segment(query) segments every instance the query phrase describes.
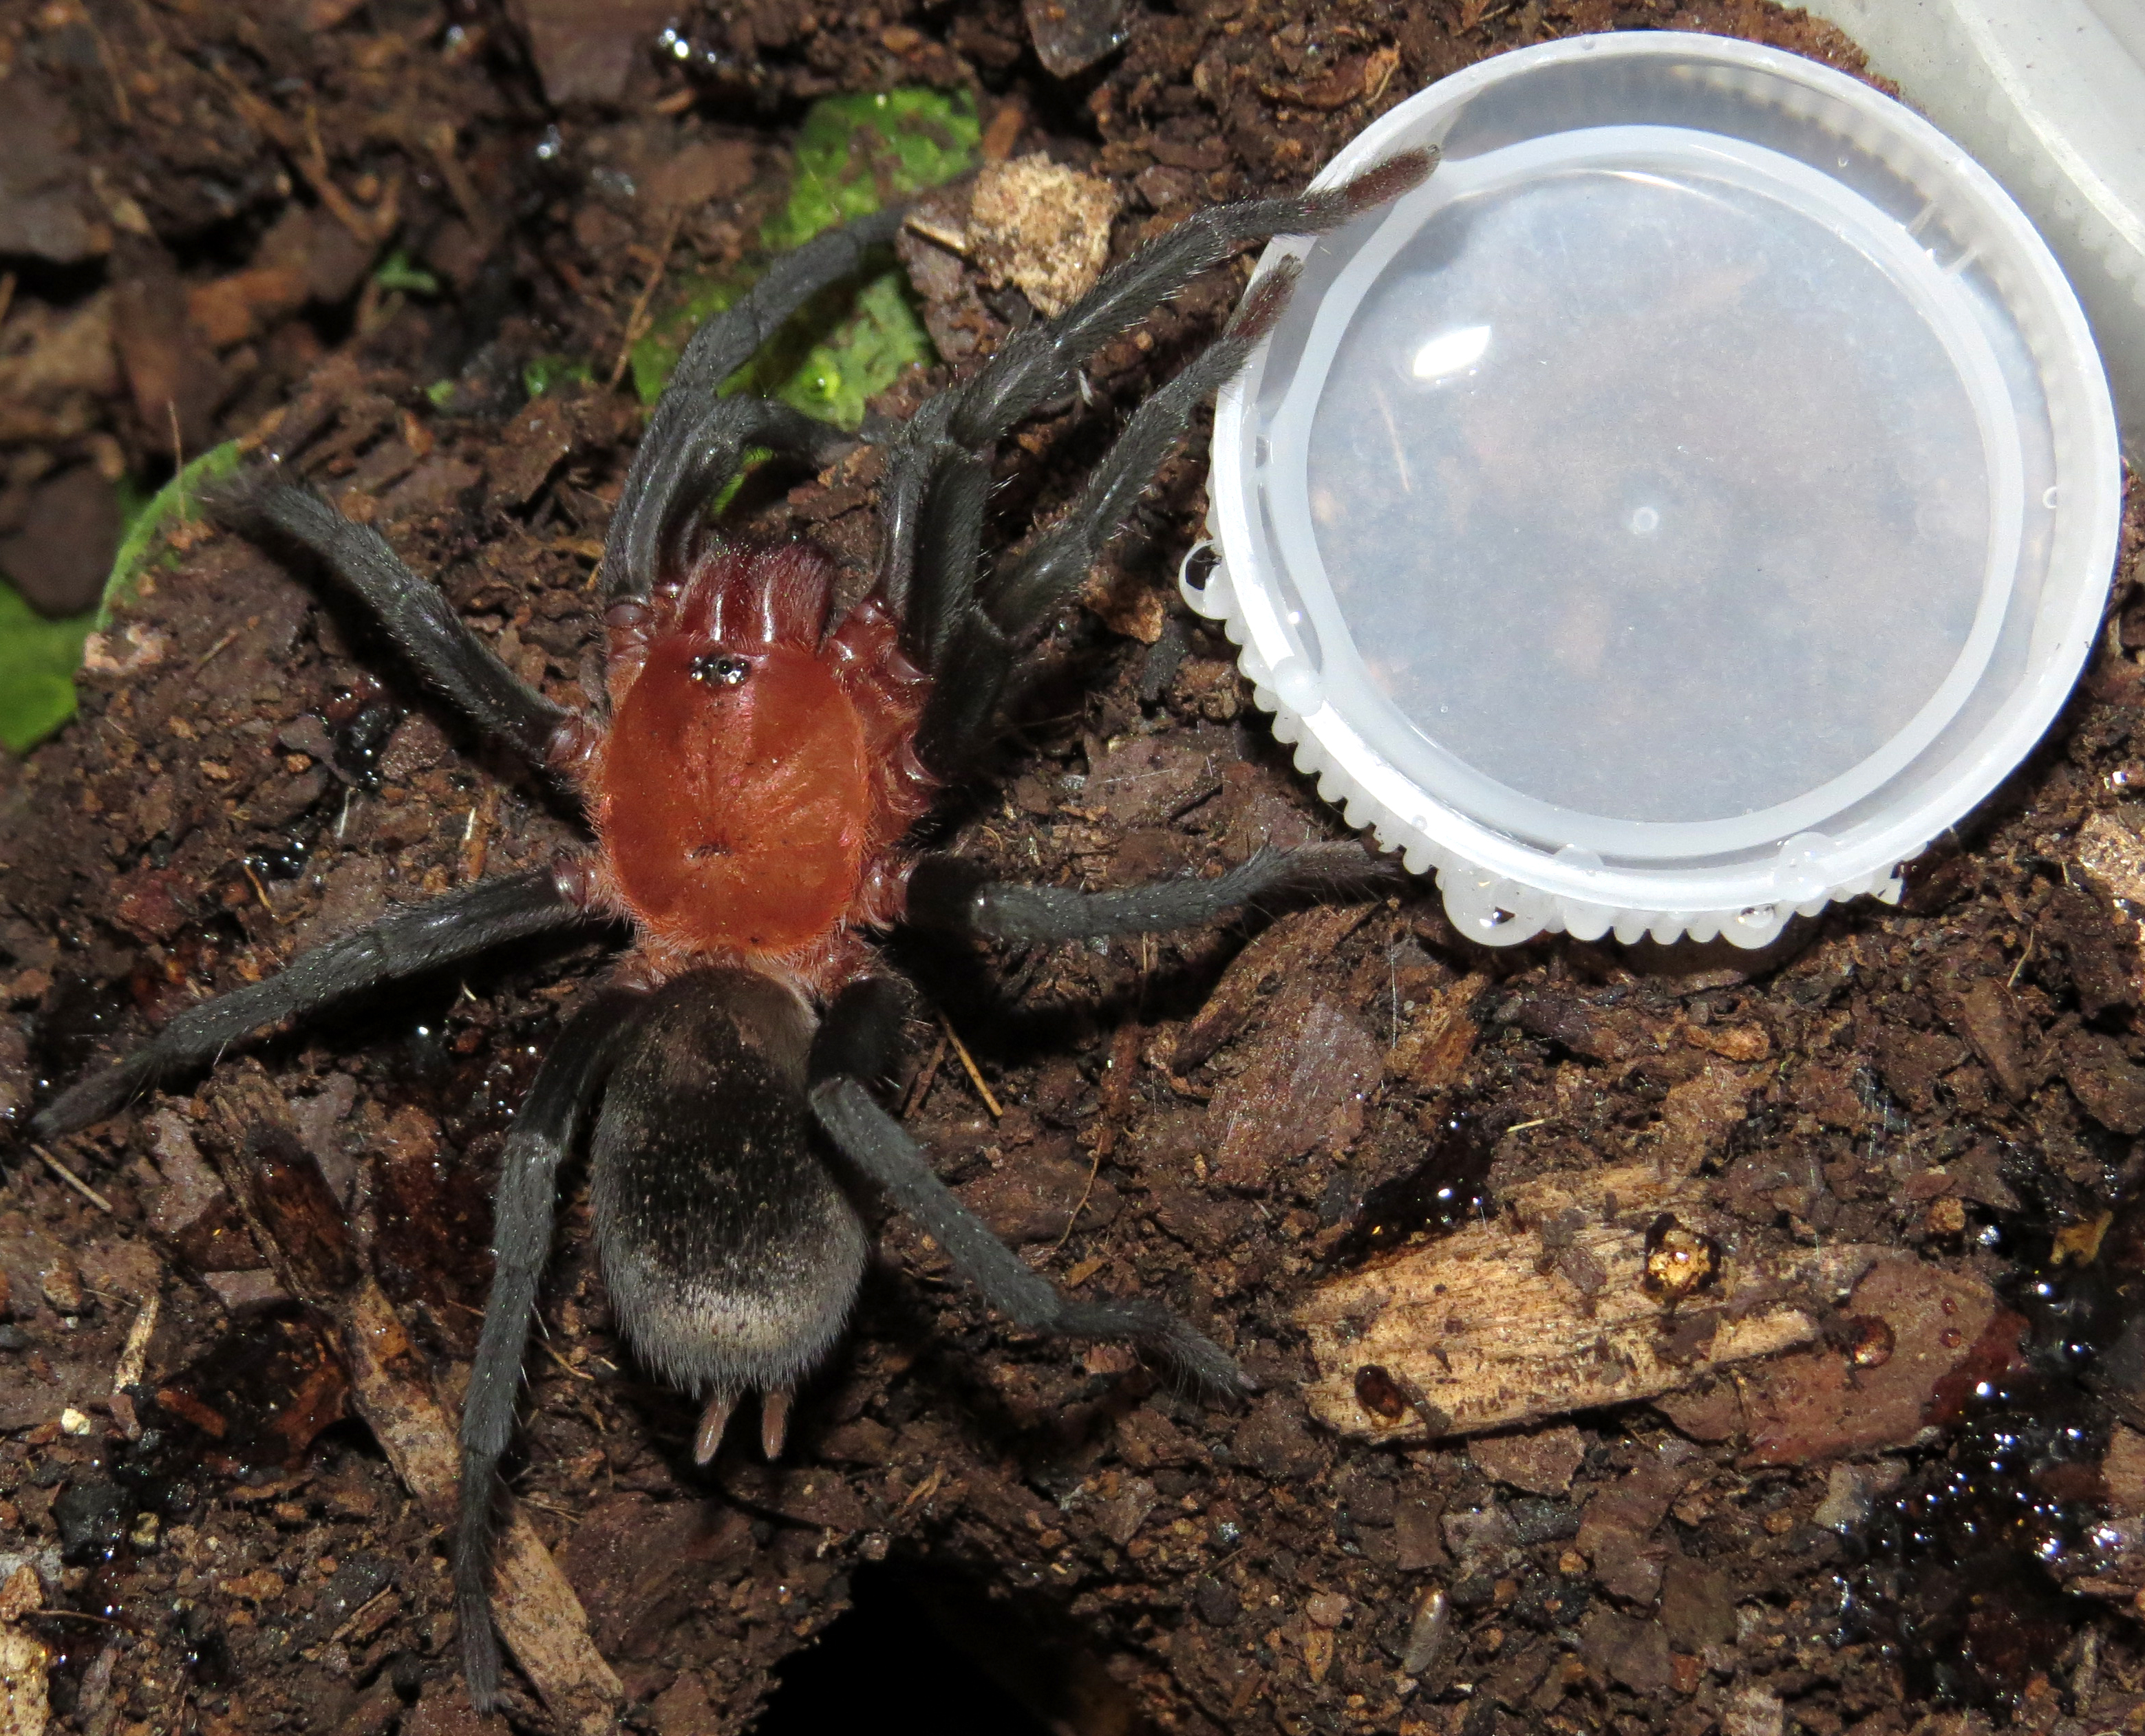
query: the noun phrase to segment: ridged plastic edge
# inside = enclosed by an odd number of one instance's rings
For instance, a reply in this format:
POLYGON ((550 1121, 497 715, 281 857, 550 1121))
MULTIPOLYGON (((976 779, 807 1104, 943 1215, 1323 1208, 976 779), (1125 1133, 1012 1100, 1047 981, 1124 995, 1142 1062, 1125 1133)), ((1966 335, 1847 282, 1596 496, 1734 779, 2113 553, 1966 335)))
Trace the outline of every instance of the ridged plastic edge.
POLYGON ((1247 644, 1249 635, 1224 564, 1217 554, 1204 585, 1193 585, 1188 574, 1192 558, 1213 546, 1204 540, 1187 555, 1179 575, 1179 591, 1193 612, 1217 623, 1238 651, 1238 664, 1259 709, 1271 715, 1275 738, 1291 747, 1296 769, 1315 781, 1320 797, 1340 811, 1350 827, 1371 834, 1381 849, 1397 854, 1410 874, 1435 875, 1448 918, 1462 934, 1484 945, 1509 947, 1545 933, 1567 933, 1584 942, 1612 934, 1620 943, 1724 940, 1740 948, 1759 949, 1777 938, 1794 915, 1816 916, 1829 904, 1865 894, 1892 904, 1902 895, 1898 864, 1837 884, 1799 903, 1779 902, 1729 909, 1666 909, 1589 903, 1496 873, 1431 839, 1361 783, 1272 686, 1272 673, 1247 644))

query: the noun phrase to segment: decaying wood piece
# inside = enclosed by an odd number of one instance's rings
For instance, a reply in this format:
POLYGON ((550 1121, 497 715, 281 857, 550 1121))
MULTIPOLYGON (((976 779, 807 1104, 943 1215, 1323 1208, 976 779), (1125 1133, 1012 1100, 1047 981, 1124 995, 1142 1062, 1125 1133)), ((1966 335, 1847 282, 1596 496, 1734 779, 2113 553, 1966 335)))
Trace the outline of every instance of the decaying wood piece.
MULTIPOLYGON (((456 1510, 459 1460, 454 1423, 435 1395, 428 1371, 387 1295, 364 1266, 316 1165, 304 1147, 286 1099, 258 1068, 248 1065, 214 1080, 208 1089, 207 1140, 254 1234, 288 1291, 336 1322, 349 1364, 353 1402, 402 1481, 435 1525, 450 1529, 456 1510)), ((591 1639, 584 1607, 518 1506, 508 1503, 495 1541, 494 1614, 502 1638, 561 1729, 595 1736, 614 1730, 624 1689, 591 1639)))
POLYGON ((42 1592, 36 1571, 27 1564, 19 1565, 0 1587, 0 1736, 43 1736, 48 1720, 48 1650, 40 1639, 21 1623, 42 1606, 42 1592))
POLYGON ((1298 1312, 1319 1371, 1306 1394, 1312 1414, 1339 1433, 1384 1441, 1434 1439, 1523 1423, 1586 1408, 1625 1404, 1691 1385, 1719 1365, 1774 1353, 1817 1338, 1819 1314, 1841 1299, 1884 1249, 1850 1244, 1746 1261, 1713 1239, 1702 1183, 1645 1163, 1539 1181, 1512 1191, 1505 1216, 1320 1285, 1298 1312))

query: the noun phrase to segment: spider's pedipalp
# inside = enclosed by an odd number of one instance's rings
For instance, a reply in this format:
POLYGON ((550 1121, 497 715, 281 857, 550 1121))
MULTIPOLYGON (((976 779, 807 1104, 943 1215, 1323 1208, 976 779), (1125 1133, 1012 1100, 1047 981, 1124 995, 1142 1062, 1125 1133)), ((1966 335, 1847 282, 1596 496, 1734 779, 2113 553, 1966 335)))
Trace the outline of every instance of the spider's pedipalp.
POLYGON ((742 395, 717 400, 692 421, 676 415, 665 419, 662 446, 651 453, 654 430, 640 450, 649 455, 644 470, 636 458, 637 491, 615 522, 606 545, 605 564, 618 563, 611 592, 614 598, 645 595, 664 579, 687 570, 699 554, 708 502, 735 471, 746 448, 759 445, 823 468, 857 443, 841 430, 776 400, 742 395))
POLYGON ((898 206, 878 211, 821 235, 774 264, 739 301, 707 320, 687 344, 654 413, 627 475, 609 534, 601 569, 605 589, 611 597, 645 593, 659 579, 651 559, 659 544, 659 525, 676 503, 675 475, 667 488, 661 480, 715 403, 719 389, 802 304, 817 291, 858 272, 870 249, 892 240, 904 215, 898 206))
POLYGON ((575 875, 555 868, 486 880, 418 905, 395 909, 364 928, 303 953, 276 975, 192 1007, 173 1017, 150 1043, 70 1087, 32 1119, 32 1137, 48 1140, 99 1120, 162 1080, 209 1063, 227 1047, 265 1027, 307 1017, 339 1001, 425 973, 509 942, 570 926, 589 913, 574 893, 575 875))
MULTIPOLYGON (((652 998, 633 1044, 615 1067, 592 1142, 591 1200, 605 1282, 625 1334, 649 1366, 677 1387, 731 1400, 744 1392, 790 1390, 822 1360, 844 1326, 866 1262, 867 1239, 852 1205, 812 1150, 812 1127, 803 1096, 814 1019, 800 996, 761 974, 737 968, 699 971, 671 981, 652 998)), ((710 1407, 705 1420, 713 1427, 728 1413, 710 1407)))

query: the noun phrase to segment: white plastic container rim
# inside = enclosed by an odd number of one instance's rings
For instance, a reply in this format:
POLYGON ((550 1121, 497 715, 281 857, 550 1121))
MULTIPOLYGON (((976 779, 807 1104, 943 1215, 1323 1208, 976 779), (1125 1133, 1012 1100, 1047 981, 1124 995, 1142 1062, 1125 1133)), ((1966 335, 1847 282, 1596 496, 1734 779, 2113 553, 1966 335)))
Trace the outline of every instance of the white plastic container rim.
POLYGON ((2000 253, 2001 300, 2015 312, 2038 382, 2038 459, 2019 450, 2020 415, 2002 364, 1975 321, 1924 306, 1981 424, 1993 508, 1979 607, 1956 664, 1918 714, 1876 754, 1827 784, 1759 813, 1688 823, 1625 821, 1550 807, 1480 773, 1431 741, 1371 687, 1326 581, 1305 497, 1304 446, 1326 367, 1365 290, 1416 230, 1408 201, 1465 196, 1493 180, 1581 165, 1605 151, 1625 168, 1656 147, 1685 164, 1700 150, 1711 175, 1759 187, 1791 179, 1798 206, 1849 237, 1895 281, 1932 271, 1926 237, 1822 172, 1727 134, 1647 125, 1577 126, 1442 164, 1431 184, 1325 239, 1279 238, 1260 260, 1258 276, 1318 247, 1355 251, 1326 293, 1277 413, 1253 426, 1272 337, 1264 340, 1217 402, 1208 532, 1219 559, 1200 582, 1187 556, 1180 585, 1192 608, 1224 625, 1259 705, 1324 796, 1417 874, 1436 871, 1448 915, 1463 934, 1495 946, 1560 931, 1582 939, 1725 940, 1750 948, 1772 942, 1790 918, 1861 893, 1898 898, 1897 868, 1970 810, 2032 749, 2070 693, 2098 629, 2120 535, 2121 468, 2106 377, 2075 296, 2031 225, 1995 181, 1929 124, 1859 82, 1802 57, 1730 39, 1661 31, 1567 38, 1505 54, 1449 77, 1392 110, 1348 145, 1311 184, 1329 188, 1407 147, 1444 144, 1456 120, 1485 90, 1551 68, 1640 56, 1699 63, 1719 82, 1759 86, 1777 107, 1784 82, 1808 91, 1802 108, 1847 117, 1857 147, 1934 172, 1979 240, 1941 268, 1958 272, 1978 254, 2000 253), (1938 741, 1981 677, 2017 580, 2022 497, 2053 473, 2034 504, 2049 513, 2048 578, 2033 622, 2028 675, 1965 741, 1938 741), (1919 761, 1902 800, 1871 800, 1919 761), (1399 763, 1435 767, 1436 794, 1399 763))

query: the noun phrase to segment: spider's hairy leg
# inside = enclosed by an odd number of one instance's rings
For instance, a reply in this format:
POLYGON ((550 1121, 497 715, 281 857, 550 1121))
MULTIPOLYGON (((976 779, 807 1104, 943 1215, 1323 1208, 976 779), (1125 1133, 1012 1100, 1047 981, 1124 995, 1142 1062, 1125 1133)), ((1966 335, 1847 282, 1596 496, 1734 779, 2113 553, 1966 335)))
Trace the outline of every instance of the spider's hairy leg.
POLYGON ((998 437, 1038 407, 1072 390, 1075 373, 1090 355, 1152 307, 1248 243, 1282 234, 1322 234, 1419 185, 1433 170, 1437 157, 1432 150, 1414 150, 1391 157, 1334 190, 1281 198, 1242 201, 1199 211, 1110 271, 1079 301, 1063 314, 1009 337, 981 371, 949 392, 954 405, 945 431, 956 444, 972 449, 998 437))
POLYGON ((1206 924, 1235 908, 1291 893, 1373 895, 1402 876, 1396 863, 1372 856, 1355 843, 1305 845, 1291 850, 1263 846, 1241 864, 1213 878, 1185 878, 1097 893, 985 880, 976 869, 951 856, 933 856, 919 862, 911 874, 905 921, 921 926, 1015 943, 1048 943, 1163 931, 1206 924))
POLYGON ((150 1043, 68 1088, 32 1119, 29 1131, 36 1139, 52 1138, 101 1119, 162 1080, 210 1063, 226 1048, 263 1027, 311 1016, 338 1001, 436 969, 505 943, 557 929, 585 919, 585 900, 574 863, 494 878, 414 906, 394 910, 364 928, 306 952, 271 977, 188 1008, 173 1017, 150 1043))
POLYGON ((510 1439, 527 1334, 552 1236, 556 1176, 609 1068, 633 1033, 643 996, 613 990, 577 1010, 546 1057, 517 1115, 508 1138, 494 1209, 495 1275, 461 1416, 460 1515, 455 1554, 455 1582, 465 1678, 472 1703, 482 1712, 496 1703, 500 1658, 488 1600, 497 1464, 510 1439))
POLYGON ((351 522, 310 490, 281 483, 274 467, 263 465, 209 493, 205 503, 219 522, 271 547, 293 545, 316 558, 329 575, 360 599, 427 684, 464 714, 485 736, 506 744, 534 765, 563 766, 581 744, 586 725, 511 673, 455 612, 440 589, 408 569, 376 529, 351 522))
POLYGON ((1151 308, 1248 243, 1279 234, 1321 234, 1418 185, 1435 167, 1435 151, 1401 152, 1333 190, 1282 198, 1243 201, 1199 211, 1105 275, 1092 291, 1064 313, 1009 336, 980 371, 920 409, 892 444, 880 500, 885 525, 879 580, 890 604, 906 615, 917 576, 918 542, 940 478, 956 453, 987 447, 1033 410, 1072 390, 1079 370, 1092 354, 1151 308))
POLYGON ((1053 611, 1064 603, 1124 524, 1169 451, 1186 433, 1199 406, 1239 371, 1251 351, 1281 316, 1300 274, 1298 263, 1290 260, 1260 279, 1233 316, 1222 336, 1159 391, 1144 401, 1094 472, 1079 499, 1008 573, 986 584, 981 605, 993 624, 1015 648, 1042 630, 1053 611))
MULTIPOLYGON (((660 552, 666 525, 681 500, 681 465, 709 476, 706 462, 694 467, 686 458, 724 384, 810 296, 858 272, 870 249, 890 241, 901 225, 903 209, 893 206, 826 232, 775 262, 741 300, 709 317, 687 344, 652 416, 627 476, 607 541, 602 570, 606 594, 614 599, 644 594, 657 581, 653 560, 660 552)), ((822 437, 779 422, 756 442, 814 456, 822 437)), ((723 477, 714 476, 703 485, 711 494, 723 477)), ((829 428, 825 438, 844 442, 847 437, 829 428)))
POLYGON ((1253 1385, 1229 1355, 1158 1303, 1142 1300, 1088 1303, 1068 1297, 1034 1271, 956 1197, 934 1171, 926 1154, 878 1103, 858 1074, 873 1072, 894 999, 883 979, 866 979, 844 993, 829 1010, 821 1042, 814 1047, 811 1108, 835 1146, 930 1235, 988 1303, 1024 1329, 1073 1338, 1127 1340, 1140 1345, 1210 1392, 1232 1395, 1253 1385))
MULTIPOLYGON (((919 750, 927 763, 950 774, 963 754, 987 739, 1016 657, 1079 584, 1126 521, 1167 455, 1187 430, 1199 405, 1236 373, 1284 309, 1300 271, 1291 261, 1263 277, 1234 315, 1222 336, 1140 407, 1093 474, 1078 500, 1009 572, 984 583, 979 604, 938 629, 946 645, 933 658, 940 675, 921 729, 919 750)), ((926 518, 919 562, 918 588, 943 561, 933 542, 951 490, 942 488, 926 518)), ((968 546, 972 558, 980 531, 968 546)))
POLYGON ((853 1206, 812 1148, 811 1118, 804 1097, 814 1021, 794 990, 742 968, 709 968, 677 977, 655 993, 611 1080, 592 1142, 591 1190, 595 1233, 608 1289, 625 1333, 651 1369, 679 1388, 708 1395, 694 1457, 712 1458, 732 1405, 747 1390, 763 1393, 763 1441, 779 1446, 788 1391, 822 1359, 844 1327, 868 1257, 866 1235, 853 1206))

